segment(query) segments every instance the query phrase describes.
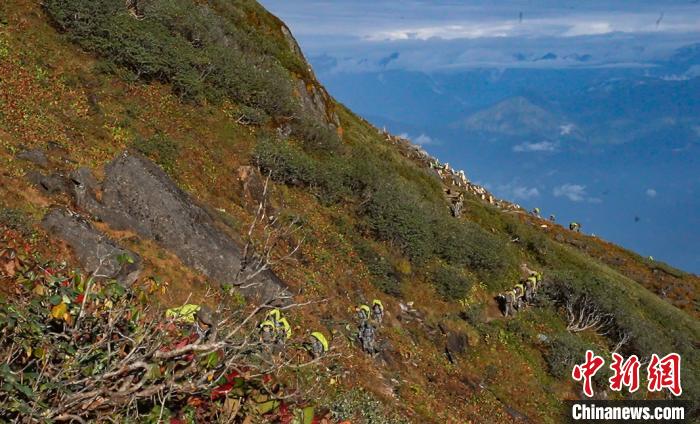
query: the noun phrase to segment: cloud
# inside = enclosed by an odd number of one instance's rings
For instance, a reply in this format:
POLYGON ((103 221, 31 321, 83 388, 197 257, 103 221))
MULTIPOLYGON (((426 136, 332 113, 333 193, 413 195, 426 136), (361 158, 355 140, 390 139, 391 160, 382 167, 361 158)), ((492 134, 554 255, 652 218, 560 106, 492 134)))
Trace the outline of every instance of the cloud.
POLYGON ((318 0, 262 0, 263 4, 280 17, 289 25, 308 57, 328 54, 339 61, 330 71, 361 72, 395 69, 422 71, 447 70, 492 67, 545 68, 623 66, 652 66, 664 59, 676 48, 697 42, 700 32, 700 16, 697 6, 686 1, 672 0, 664 3, 665 18, 660 26, 655 25, 659 15, 659 5, 649 0, 634 3, 591 0, 564 5, 560 0, 529 2, 506 0, 495 3, 478 0, 412 0, 408 2, 393 0, 357 0, 350 2, 322 2, 318 0), (553 60, 534 60, 550 54, 553 60))
MULTIPOLYGON (((540 197, 540 190, 536 187, 529 187, 516 181, 506 184, 498 185, 495 190, 497 195, 502 198, 514 200, 525 200, 525 201, 540 197)), ((484 186, 488 191, 491 187, 484 186)))
POLYGON ((565 197, 574 202, 581 202, 585 201, 591 203, 602 203, 602 199, 588 196, 586 190, 586 186, 581 185, 577 184, 571 184, 567 183, 554 188, 553 191, 553 195, 556 197, 565 197))
POLYGON ((402 133, 398 135, 401 138, 407 139, 418 145, 422 146, 429 145, 439 144, 439 142, 428 135, 423 133, 415 137, 412 136, 407 133, 402 133))
POLYGON ((656 189, 650 188, 646 190, 646 195, 651 198, 653 198, 657 196, 657 191, 655 190, 656 189))
POLYGON ((421 145, 427 145, 434 144, 435 142, 431 137, 425 134, 421 134, 413 140, 416 144, 421 145))
POLYGON ((513 188, 513 199, 519 199, 528 200, 540 196, 539 190, 536 188, 530 188, 522 186, 513 188))
POLYGON ((514 146, 512 150, 515 152, 553 152, 557 150, 558 145, 555 143, 547 141, 541 141, 543 142, 531 143, 522 143, 514 146))
POLYGON ((571 134, 572 130, 576 127, 575 126, 574 124, 566 124, 560 126, 560 135, 562 135, 562 136, 571 134))

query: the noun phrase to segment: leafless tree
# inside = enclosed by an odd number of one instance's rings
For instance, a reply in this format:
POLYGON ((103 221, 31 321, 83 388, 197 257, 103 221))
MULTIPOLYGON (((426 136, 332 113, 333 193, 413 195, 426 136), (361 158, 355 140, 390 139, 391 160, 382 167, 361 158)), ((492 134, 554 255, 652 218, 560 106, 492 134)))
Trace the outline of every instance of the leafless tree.
MULTIPOLYGON (((58 421, 78 421, 129 409, 130 405, 146 400, 153 404, 165 405, 166 400, 208 394, 219 385, 222 380, 233 373, 251 378, 274 375, 313 365, 322 359, 310 360, 302 350, 292 348, 273 354, 271 346, 262 342, 257 336, 255 321, 259 312, 271 307, 271 302, 248 307, 245 311, 233 311, 228 307, 220 307, 223 312, 205 337, 193 335, 177 341, 168 337, 168 327, 181 324, 160 320, 139 321, 140 326, 128 334, 122 326, 131 319, 132 309, 128 301, 114 306, 108 311, 108 318, 98 324, 99 339, 82 345, 75 354, 76 360, 83 361, 97 352, 107 352, 106 365, 101 372, 86 377, 82 376, 80 368, 68 367, 52 370, 50 364, 43 371, 45 375, 64 382, 67 390, 60 391, 55 399, 43 399, 51 407, 43 414, 46 419, 58 421)), ((95 333, 95 320, 76 322, 78 334, 95 333)), ((285 396, 300 395, 293 390, 285 396)), ((301 306, 293 303, 286 308, 301 306)))
POLYGON ((262 273, 281 263, 291 260, 301 247, 304 238, 294 241, 296 235, 302 228, 298 218, 294 218, 286 223, 281 222, 279 216, 268 215, 268 195, 270 176, 269 173, 264 184, 262 196, 246 235, 246 243, 243 250, 243 259, 241 268, 237 276, 237 285, 241 288, 247 288, 256 284, 254 280, 262 273), (292 246, 284 250, 281 245, 286 242, 292 246))
POLYGON ((616 322, 613 314, 603 312, 588 295, 582 295, 575 298, 570 298, 566 301, 565 308, 568 320, 567 326, 567 330, 574 333, 590 330, 596 332, 598 335, 607 337, 614 344, 610 353, 616 353, 632 340, 631 334, 627 331, 620 329, 616 322))
POLYGON ((588 330, 592 330, 602 335, 606 333, 614 322, 614 318, 612 314, 602 312, 598 306, 586 295, 573 299, 569 299, 565 306, 568 319, 567 330, 574 333, 588 330))

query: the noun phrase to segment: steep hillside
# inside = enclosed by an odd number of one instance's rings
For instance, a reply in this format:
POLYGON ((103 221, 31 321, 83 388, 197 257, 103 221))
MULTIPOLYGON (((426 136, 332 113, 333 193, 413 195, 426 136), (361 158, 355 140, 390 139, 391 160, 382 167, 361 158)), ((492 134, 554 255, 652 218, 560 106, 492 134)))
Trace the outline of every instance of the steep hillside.
MULTIPOLYGON (((683 399, 700 399, 698 297, 700 279, 599 240, 544 222, 435 166, 433 159, 406 142, 379 131, 333 100, 316 80, 288 29, 253 0, 134 0, 126 2, 105 0, 8 0, 0 6, 0 348, 5 363, 0 368, 0 419, 78 422, 114 418, 121 422, 323 422, 560 422, 562 399, 580 398, 580 387, 570 379, 571 368, 589 348, 609 359, 612 350, 647 357, 678 351, 683 357, 683 399), (544 274, 544 283, 533 305, 504 319, 494 298, 520 280, 522 262, 544 274), (355 305, 381 299, 387 312, 377 331, 377 355, 364 354, 358 342, 355 305), (292 337, 279 349, 259 343, 257 325, 272 306, 281 307, 291 323, 292 337), (214 317, 200 318, 206 331, 164 310, 185 304, 208 305, 214 317), (576 332, 567 311, 590 308, 605 321, 603 326, 576 332), (301 346, 315 330, 327 336, 331 351, 314 361, 301 346), (464 198, 461 213, 450 213, 460 192, 464 198)), ((598 396, 621 396, 607 391, 603 372, 596 378, 598 396)), ((629 397, 651 397, 642 389, 629 397)))

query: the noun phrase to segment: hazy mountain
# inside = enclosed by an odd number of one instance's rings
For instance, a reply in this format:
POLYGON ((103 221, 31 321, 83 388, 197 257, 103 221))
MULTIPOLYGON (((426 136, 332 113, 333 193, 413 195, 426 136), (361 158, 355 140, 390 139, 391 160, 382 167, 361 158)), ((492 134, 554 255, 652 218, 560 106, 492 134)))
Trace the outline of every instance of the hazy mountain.
POLYGON ((524 97, 518 96, 501 101, 495 105, 474 113, 458 125, 469 133, 483 133, 492 137, 516 137, 520 138, 537 137, 545 139, 556 139, 562 136, 570 137, 574 136, 581 137, 580 133, 571 121, 534 104, 524 97))

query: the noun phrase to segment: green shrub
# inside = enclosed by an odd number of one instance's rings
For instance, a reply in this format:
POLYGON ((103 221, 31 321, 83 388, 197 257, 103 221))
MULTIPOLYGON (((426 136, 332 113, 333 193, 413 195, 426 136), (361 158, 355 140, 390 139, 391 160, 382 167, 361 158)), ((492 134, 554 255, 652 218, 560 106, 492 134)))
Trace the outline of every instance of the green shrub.
POLYGON ((460 317, 474 326, 478 327, 486 321, 486 306, 481 303, 471 303, 466 306, 459 314, 460 317))
POLYGON ((511 252, 506 248, 505 244, 494 235, 487 232, 478 225, 468 221, 459 221, 452 219, 442 219, 436 225, 436 253, 441 257, 451 263, 467 266, 471 269, 479 271, 495 271, 501 269, 506 265, 508 257, 511 252))
POLYGON ((460 269, 454 266, 443 264, 438 264, 430 273, 430 280, 440 295, 447 300, 457 300, 465 298, 469 291, 473 283, 460 269))
POLYGON ((19 210, 5 207, 0 204, 0 225, 4 226, 13 230, 17 231, 26 237, 29 237, 33 232, 31 219, 26 214, 19 210))
POLYGON ((400 282, 396 271, 388 259, 377 252, 370 242, 362 238, 358 237, 354 240, 354 249, 373 277, 372 281, 374 285, 385 293, 396 296, 400 295, 400 282))
POLYGON ((269 124, 271 119, 269 115, 262 110, 250 106, 242 105, 239 109, 239 115, 242 121, 248 124, 252 125, 261 126, 269 124))
POLYGON ((303 142, 304 146, 309 150, 328 151, 334 151, 338 149, 340 145, 340 140, 335 130, 324 123, 305 115, 300 116, 292 121, 292 134, 303 142))
POLYGON ((339 421, 348 420, 355 422, 379 424, 396 424, 409 423, 406 419, 401 417, 398 413, 385 406, 372 395, 363 389, 359 388, 343 392, 337 393, 331 401, 331 413, 334 419, 339 421))
POLYGON ((274 55, 262 53, 255 47, 257 39, 251 38, 252 30, 245 31, 240 15, 231 10, 229 15, 221 15, 208 5, 195 3, 191 0, 158 0, 142 3, 142 12, 147 19, 135 19, 120 2, 108 0, 47 0, 44 4, 45 9, 60 29, 67 32, 71 39, 87 50, 97 53, 116 64, 127 68, 140 78, 147 81, 159 81, 172 84, 174 91, 186 99, 218 101, 228 99, 263 111, 272 116, 292 116, 297 109, 290 77, 274 55))
POLYGON ((163 134, 159 133, 149 138, 144 138, 138 135, 133 142, 132 147, 136 150, 152 159, 168 173, 171 174, 175 172, 176 162, 179 155, 179 144, 170 138, 163 134))
POLYGON ((267 138, 258 142, 253 153, 253 162, 264 170, 265 173, 270 172, 273 179, 286 184, 297 185, 310 185, 315 183, 318 165, 314 159, 301 150, 292 145, 288 142, 271 138, 267 138))
POLYGON ((427 205, 410 190, 402 190, 402 186, 383 184, 374 191, 364 206, 363 213, 367 218, 370 229, 379 239, 387 241, 396 246, 414 262, 421 263, 428 259, 434 251, 434 236, 431 225, 432 221, 427 205))
POLYGON ((548 341, 548 345, 544 357, 550 372, 554 377, 561 378, 565 378, 570 375, 572 369, 575 364, 583 362, 586 350, 590 349, 596 352, 595 348, 577 336, 564 331, 555 335, 548 341))
POLYGON ((513 239, 517 239, 520 245, 525 247, 525 249, 533 254, 538 261, 542 262, 546 261, 546 255, 549 250, 549 244, 550 242, 542 231, 530 224, 526 224, 519 221, 517 217, 510 217, 506 224, 505 229, 506 233, 513 239))

